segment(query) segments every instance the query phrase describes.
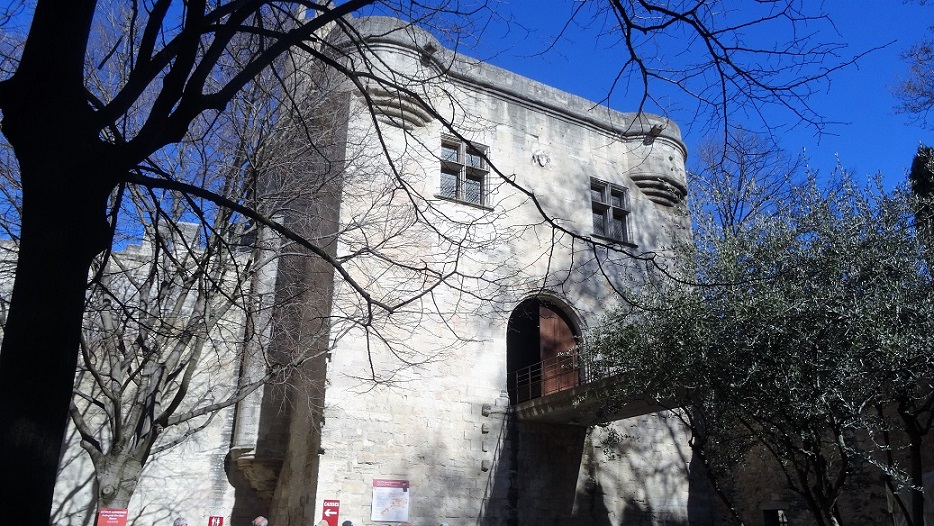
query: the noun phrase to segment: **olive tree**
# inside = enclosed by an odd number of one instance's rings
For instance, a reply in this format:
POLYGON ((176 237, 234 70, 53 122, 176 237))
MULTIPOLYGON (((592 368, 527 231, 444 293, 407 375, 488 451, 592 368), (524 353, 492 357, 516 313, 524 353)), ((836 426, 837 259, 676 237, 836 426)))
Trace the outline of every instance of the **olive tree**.
POLYGON ((851 475, 868 464, 882 466, 885 475, 916 484, 886 452, 914 461, 915 431, 887 411, 929 413, 934 362, 931 358, 932 283, 913 224, 909 197, 900 191, 889 195, 845 180, 827 190, 813 181, 796 189, 795 198, 784 205, 780 214, 755 217, 739 230, 709 225, 699 230, 705 237, 683 251, 683 273, 698 276, 694 286, 663 284, 644 297, 641 307, 622 313, 592 335, 590 345, 613 360, 621 374, 620 397, 645 397, 657 403, 681 406, 703 454, 722 461, 716 474, 727 481, 755 445, 764 450, 784 472, 787 487, 802 496, 817 525, 840 524, 845 517, 836 508, 851 475), (904 431, 894 444, 879 437, 904 431))

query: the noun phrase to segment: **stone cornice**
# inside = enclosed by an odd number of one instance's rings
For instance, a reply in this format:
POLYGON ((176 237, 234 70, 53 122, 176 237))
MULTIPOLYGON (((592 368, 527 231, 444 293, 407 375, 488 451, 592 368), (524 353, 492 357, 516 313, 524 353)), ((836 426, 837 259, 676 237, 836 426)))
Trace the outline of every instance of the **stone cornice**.
MULTIPOLYGON (((605 133, 624 139, 641 139, 646 145, 658 140, 674 145, 686 156, 687 152, 677 125, 668 118, 646 113, 617 111, 561 90, 444 48, 436 38, 425 30, 396 18, 375 16, 357 18, 350 21, 356 31, 365 38, 368 47, 375 50, 381 47, 394 48, 412 56, 422 64, 447 78, 483 91, 512 102, 535 108, 552 116, 601 130, 605 133)), ((339 39, 336 46, 343 47, 339 39)))

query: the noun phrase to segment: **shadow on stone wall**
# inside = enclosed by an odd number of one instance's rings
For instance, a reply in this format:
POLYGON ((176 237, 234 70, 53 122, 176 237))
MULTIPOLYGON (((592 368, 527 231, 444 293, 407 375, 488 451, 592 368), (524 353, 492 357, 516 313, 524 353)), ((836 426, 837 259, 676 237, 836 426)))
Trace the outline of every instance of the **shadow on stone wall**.
POLYGON ((477 525, 503 526, 546 525, 614 526, 665 525, 676 526, 716 525, 719 516, 713 497, 699 462, 694 461, 679 421, 673 415, 653 414, 617 422, 606 428, 587 428, 572 426, 512 422, 510 413, 504 416, 506 423, 484 496, 484 508, 476 521, 477 525), (615 429, 615 435, 606 429, 615 429))
POLYGON ((586 520, 575 523, 634 525, 714 525, 717 516, 712 501, 712 493, 698 463, 693 460, 685 431, 674 415, 665 412, 644 415, 588 429, 584 449, 585 455, 582 461, 577 503, 577 514, 586 520))
POLYGON ((233 467, 235 461, 229 452, 224 461, 224 465, 228 481, 234 489, 234 505, 231 511, 230 521, 232 525, 247 524, 258 515, 265 513, 268 508, 268 503, 263 502, 256 490, 244 476, 240 470, 233 467))

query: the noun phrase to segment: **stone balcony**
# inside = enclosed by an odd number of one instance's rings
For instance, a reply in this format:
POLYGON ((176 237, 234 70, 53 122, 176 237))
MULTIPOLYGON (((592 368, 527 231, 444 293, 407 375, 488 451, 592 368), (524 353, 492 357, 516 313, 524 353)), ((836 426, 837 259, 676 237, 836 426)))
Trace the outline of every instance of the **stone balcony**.
POLYGON ((541 362, 510 374, 509 390, 517 418, 522 421, 580 426, 584 427, 664 410, 663 406, 638 399, 619 402, 613 388, 618 383, 619 374, 598 361, 587 359, 583 356, 574 353, 541 362))

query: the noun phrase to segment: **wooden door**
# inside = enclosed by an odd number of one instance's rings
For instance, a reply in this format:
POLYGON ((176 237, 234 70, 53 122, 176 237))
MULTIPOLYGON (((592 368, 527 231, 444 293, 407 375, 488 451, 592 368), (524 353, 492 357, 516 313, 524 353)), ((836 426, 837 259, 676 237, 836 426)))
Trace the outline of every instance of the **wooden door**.
POLYGON ((573 331, 565 318, 552 307, 541 303, 539 310, 539 326, 540 356, 542 364, 542 394, 545 395, 570 388, 579 384, 576 343, 573 331))

